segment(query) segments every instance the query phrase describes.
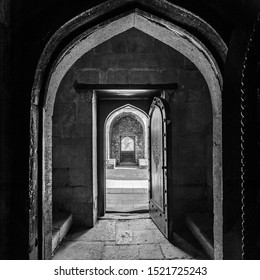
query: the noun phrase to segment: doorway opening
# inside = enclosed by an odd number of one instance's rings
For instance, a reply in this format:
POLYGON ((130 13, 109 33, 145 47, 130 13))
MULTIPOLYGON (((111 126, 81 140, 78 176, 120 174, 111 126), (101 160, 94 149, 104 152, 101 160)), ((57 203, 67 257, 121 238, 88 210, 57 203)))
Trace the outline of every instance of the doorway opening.
POLYGON ((106 212, 147 212, 149 208, 148 202, 149 196, 148 152, 148 115, 139 108, 128 104, 114 110, 106 119, 104 130, 106 144, 104 145, 106 150, 105 153, 106 162, 105 169, 106 207, 106 212))

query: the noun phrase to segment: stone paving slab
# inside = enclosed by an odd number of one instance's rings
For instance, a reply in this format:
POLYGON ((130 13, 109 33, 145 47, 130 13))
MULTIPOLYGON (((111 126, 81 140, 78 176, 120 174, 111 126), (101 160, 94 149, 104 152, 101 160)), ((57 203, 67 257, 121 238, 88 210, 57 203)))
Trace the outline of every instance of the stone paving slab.
POLYGON ((139 214, 131 213, 119 213, 121 214, 115 213, 106 213, 104 217, 101 217, 98 219, 103 220, 111 219, 116 220, 128 220, 145 219, 150 219, 150 217, 149 213, 142 213, 144 214, 137 213, 139 214))
POLYGON ((104 260, 138 260, 139 258, 139 249, 137 245, 118 245, 114 246, 106 245, 105 244, 101 259, 104 260))
POLYGON ((66 238, 66 240, 75 240, 80 241, 78 240, 85 241, 115 241, 116 237, 115 224, 115 220, 103 220, 97 222, 94 228, 78 231, 74 233, 70 233, 66 238))
POLYGON ((133 230, 133 243, 136 244, 151 244, 155 243, 164 242, 165 241, 165 237, 159 232, 158 233, 158 229, 146 229, 142 230, 133 230))
POLYGON ((146 209, 135 208, 134 204, 127 204, 129 205, 121 204, 118 204, 114 205, 111 206, 109 204, 107 207, 107 211, 112 212, 130 212, 144 210, 146 209))
POLYGON ((122 193, 120 188, 119 190, 121 191, 117 193, 113 192, 107 193, 106 200, 106 210, 112 212, 124 212, 141 211, 148 210, 149 206, 148 193, 134 193, 134 189, 124 189, 125 193, 122 193))
POLYGON ((129 179, 131 180, 106 180, 106 188, 108 189, 113 188, 121 188, 125 189, 134 188, 132 189, 139 188, 143 188, 148 189, 149 184, 148 181, 149 180, 133 180, 129 179))
POLYGON ((136 244, 140 244, 155 243, 155 240, 153 234, 153 230, 152 232, 147 230, 134 230, 133 233, 133 243, 136 244))
POLYGON ((122 231, 117 231, 116 236, 116 244, 132 244, 133 242, 133 231, 131 230, 120 230, 122 231))
POLYGON ((63 242, 61 246, 53 258, 55 260, 97 260, 101 259, 101 256, 104 249, 104 242, 90 242, 74 241, 72 242, 63 242))
POLYGON ((106 172, 106 177, 107 179, 120 180, 147 180, 148 178, 148 171, 147 169, 133 168, 116 168, 114 169, 107 169, 106 172))
POLYGON ((193 259, 192 257, 180 249, 176 247, 170 243, 168 242, 163 242, 165 243, 160 243, 160 246, 165 258, 168 259, 193 259))
POLYGON ((160 247, 159 244, 147 244, 143 245, 138 245, 139 255, 139 259, 142 260, 160 260, 164 259, 164 257, 160 247))

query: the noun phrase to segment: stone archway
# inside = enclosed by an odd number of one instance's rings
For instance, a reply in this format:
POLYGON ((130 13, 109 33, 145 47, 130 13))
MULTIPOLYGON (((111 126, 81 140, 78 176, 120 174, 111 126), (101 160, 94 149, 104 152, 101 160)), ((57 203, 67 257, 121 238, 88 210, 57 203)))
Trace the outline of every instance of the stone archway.
POLYGON ((108 161, 111 157, 111 152, 110 154, 111 145, 111 141, 110 132, 113 124, 116 118, 117 117, 123 114, 132 114, 135 116, 142 126, 143 130, 144 144, 144 158, 148 159, 148 118, 147 114, 140 109, 132 105, 128 104, 117 109, 110 113, 105 122, 104 132, 105 146, 106 148, 105 157, 108 161))
MULTIPOLYGON (((121 33, 131 28, 136 28, 168 45, 184 55, 195 64, 204 77, 209 88, 212 102, 213 122, 213 185, 214 207, 214 259, 222 259, 223 255, 223 232, 222 195, 223 191, 222 180, 222 101, 221 97, 222 85, 222 75, 214 58, 205 46, 195 37, 185 30, 169 22, 146 13, 139 10, 136 10, 126 15, 122 15, 100 25, 93 30, 85 32, 81 35, 63 50, 55 64, 52 68, 46 87, 47 88, 42 109, 39 113, 42 115, 43 132, 42 147, 43 153, 41 158, 43 167, 42 169, 43 221, 43 245, 44 249, 43 258, 50 258, 51 254, 51 213, 50 209, 51 205, 52 175, 52 118, 55 99, 58 87, 63 77, 77 59, 93 48, 116 35, 121 33)), ((33 90, 32 101, 31 120, 34 125, 31 138, 33 140, 38 133, 38 108, 41 79, 37 76, 33 90)), ((35 160, 37 162, 37 154, 35 160)))

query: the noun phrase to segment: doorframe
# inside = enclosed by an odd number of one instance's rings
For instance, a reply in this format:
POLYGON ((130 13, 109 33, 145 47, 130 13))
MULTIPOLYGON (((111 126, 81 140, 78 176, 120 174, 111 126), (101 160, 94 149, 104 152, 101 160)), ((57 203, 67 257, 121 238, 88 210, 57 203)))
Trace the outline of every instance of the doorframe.
MULTIPOLYGON (((143 127, 145 142, 145 147, 147 147, 147 157, 149 157, 149 151, 148 153, 149 143, 148 139, 149 135, 149 131, 148 127, 149 123, 149 116, 142 109, 128 103, 129 99, 126 102, 126 104, 116 109, 111 111, 107 116, 104 123, 103 130, 103 166, 100 167, 103 171, 103 179, 101 183, 98 187, 100 191, 99 201, 98 203, 99 207, 98 212, 100 216, 105 215, 106 209, 106 159, 108 155, 108 150, 110 143, 110 141, 107 145, 107 137, 110 137, 109 132, 117 112, 120 114, 127 110, 127 112, 131 113, 136 116, 140 119, 139 121, 143 127), (145 126, 144 120, 147 121, 147 129, 145 126), (134 111, 135 112, 131 112, 131 110, 134 111)), ((155 86, 150 87, 146 86, 147 87, 140 85, 139 90, 145 90, 149 91, 150 90, 154 91, 155 86)), ((121 89, 126 90, 131 90, 132 87, 122 85, 121 89)), ((100 85, 100 88, 105 88, 105 85, 100 85)), ((176 84, 170 86, 172 86, 176 88, 176 84)), ((156 94, 159 90, 155 90, 156 94)), ((120 152, 121 150, 121 144, 120 146, 120 152)))
MULTIPOLYGON (((138 9, 131 10, 125 5, 126 12, 96 26, 88 26, 87 31, 79 35, 76 31, 82 27, 97 19, 100 15, 101 8, 107 7, 101 14, 103 15, 118 7, 124 7, 120 0, 115 3, 110 1, 95 7, 76 17, 63 26, 55 33, 46 46, 42 54, 37 67, 32 91, 31 106, 31 122, 35 123, 30 134, 30 138, 35 151, 35 154, 30 163, 30 176, 34 176, 34 171, 41 175, 37 184, 29 186, 29 193, 36 193, 39 189, 41 201, 39 201, 41 212, 38 219, 42 234, 39 236, 40 250, 39 258, 47 259, 51 258, 51 213, 46 204, 51 206, 52 200, 51 196, 52 188, 52 116, 56 93, 61 80, 75 61, 85 53, 91 49, 114 36, 134 27, 170 46, 186 56, 195 64, 206 80, 210 90, 213 113, 213 157, 214 221, 214 259, 223 259, 223 187, 222 154, 222 74, 219 68, 224 63, 227 51, 227 47, 221 38, 210 25, 195 15, 177 6, 162 0, 151 0, 146 6, 153 9, 164 2, 164 9, 160 19, 149 12, 142 11, 138 9), (201 34, 202 42, 186 30, 177 25, 185 22, 184 26, 188 26, 192 22, 191 27, 201 34), (63 39, 74 33, 74 39, 67 45, 63 39), (215 52, 209 51, 205 44, 206 43, 215 52), (171 23, 176 21, 176 14, 178 19, 176 24, 171 23), (192 21, 186 19, 192 17, 192 21), (38 169, 42 164, 42 170, 38 169), (212 56, 214 52, 218 55, 212 56), (164 15, 168 20, 163 19, 164 15), (110 2, 114 4, 109 6, 110 2)), ((30 195, 30 204, 34 202, 34 195, 30 195)), ((34 178, 30 177, 30 181, 34 182, 34 178)))

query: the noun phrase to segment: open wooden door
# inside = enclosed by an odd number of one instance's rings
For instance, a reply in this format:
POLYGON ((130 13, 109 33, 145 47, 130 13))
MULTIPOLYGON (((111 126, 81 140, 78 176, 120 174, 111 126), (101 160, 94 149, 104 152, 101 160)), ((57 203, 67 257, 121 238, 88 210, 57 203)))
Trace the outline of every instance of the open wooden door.
POLYGON ((167 239, 171 239, 172 233, 171 213, 169 208, 170 188, 170 180, 168 176, 170 173, 169 158, 167 155, 167 147, 169 144, 171 132, 170 131, 170 111, 167 103, 165 99, 155 97, 150 108, 149 114, 150 118, 149 136, 150 138, 150 187, 149 210, 151 218, 167 239))

